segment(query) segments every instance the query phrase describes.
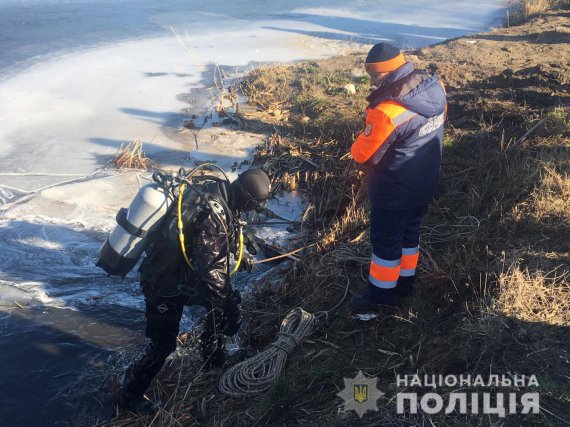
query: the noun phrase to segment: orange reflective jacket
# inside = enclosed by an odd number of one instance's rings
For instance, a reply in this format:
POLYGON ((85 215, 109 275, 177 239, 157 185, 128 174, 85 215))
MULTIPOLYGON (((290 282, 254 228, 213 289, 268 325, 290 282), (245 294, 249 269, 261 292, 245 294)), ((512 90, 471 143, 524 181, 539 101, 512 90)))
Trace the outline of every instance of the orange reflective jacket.
POLYGON ((378 89, 367 98, 370 103, 366 111, 366 126, 351 148, 351 154, 355 161, 368 167, 369 191, 370 201, 376 205, 391 209, 404 209, 414 207, 430 201, 435 192, 439 175, 446 105, 446 97, 444 88, 438 77, 415 69, 409 62, 389 75, 378 89))

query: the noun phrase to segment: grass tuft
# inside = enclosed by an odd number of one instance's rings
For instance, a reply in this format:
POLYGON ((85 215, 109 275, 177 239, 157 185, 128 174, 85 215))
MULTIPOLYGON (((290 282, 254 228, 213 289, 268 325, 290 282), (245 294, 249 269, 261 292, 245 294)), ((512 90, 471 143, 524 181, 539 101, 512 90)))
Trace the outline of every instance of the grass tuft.
POLYGON ((125 146, 122 144, 113 159, 111 164, 120 169, 137 169, 146 170, 150 167, 151 163, 150 159, 144 155, 142 144, 137 138, 125 146))

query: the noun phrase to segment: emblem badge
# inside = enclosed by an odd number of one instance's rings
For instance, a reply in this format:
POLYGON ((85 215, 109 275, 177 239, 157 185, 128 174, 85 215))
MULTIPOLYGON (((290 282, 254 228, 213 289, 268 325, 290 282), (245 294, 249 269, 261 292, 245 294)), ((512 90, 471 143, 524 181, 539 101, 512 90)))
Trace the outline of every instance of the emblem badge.
POLYGON ((164 314, 167 310, 168 312, 168 307, 164 303, 156 307, 158 311, 162 314, 164 314))
POLYGON ((361 419, 366 411, 378 411, 377 401, 385 394, 376 388, 377 381, 377 377, 369 378, 365 377, 360 370, 355 378, 344 378, 345 387, 346 388, 336 395, 344 399, 344 411, 354 410, 361 419))
POLYGON ((354 399, 357 403, 361 404, 368 401, 368 385, 366 384, 353 384, 354 399))
POLYGON ((368 124, 365 128, 364 132, 365 136, 369 136, 371 134, 372 128, 372 124, 368 124))

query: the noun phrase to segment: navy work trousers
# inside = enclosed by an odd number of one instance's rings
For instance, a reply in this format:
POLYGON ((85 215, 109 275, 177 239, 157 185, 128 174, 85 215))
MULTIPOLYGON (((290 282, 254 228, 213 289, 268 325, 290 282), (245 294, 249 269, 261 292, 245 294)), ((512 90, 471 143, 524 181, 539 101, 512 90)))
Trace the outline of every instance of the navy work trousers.
POLYGON ((396 288, 399 277, 414 277, 419 254, 420 227, 422 219, 427 211, 427 204, 404 210, 390 210, 372 205, 370 220, 371 227, 370 236, 372 247, 371 265, 369 279, 370 283, 378 288, 387 289, 396 288))

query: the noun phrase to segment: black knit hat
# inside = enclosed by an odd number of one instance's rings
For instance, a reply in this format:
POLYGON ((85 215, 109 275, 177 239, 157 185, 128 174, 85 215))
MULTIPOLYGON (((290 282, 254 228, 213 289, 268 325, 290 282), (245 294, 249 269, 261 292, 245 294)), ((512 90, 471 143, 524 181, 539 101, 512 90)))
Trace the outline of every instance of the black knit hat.
POLYGON ((385 43, 378 43, 371 48, 367 56, 365 63, 366 71, 379 73, 392 72, 404 65, 406 61, 400 49, 392 45, 385 43))
POLYGON ((266 173, 259 169, 249 169, 239 175, 237 179, 232 183, 230 188, 233 194, 234 208, 240 211, 249 211, 261 207, 266 200, 271 196, 270 187, 270 180, 266 173))

